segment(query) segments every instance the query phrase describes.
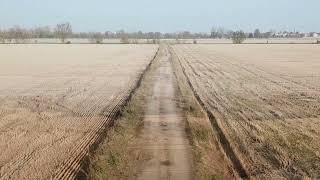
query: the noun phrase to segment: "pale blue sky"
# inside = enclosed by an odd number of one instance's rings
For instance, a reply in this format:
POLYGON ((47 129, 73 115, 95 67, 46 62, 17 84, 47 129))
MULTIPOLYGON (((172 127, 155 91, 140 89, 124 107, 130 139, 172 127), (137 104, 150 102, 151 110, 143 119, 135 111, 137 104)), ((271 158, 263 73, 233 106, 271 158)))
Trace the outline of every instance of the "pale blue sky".
POLYGON ((213 0, 158 0, 154 1, 150 0, 63 0, 0 0, 0 28, 18 25, 29 27, 44 25, 48 25, 53 26, 58 23, 68 21, 73 25, 74 31, 100 31, 125 29, 127 31, 151 31, 172 32, 184 30, 188 30, 194 32, 206 32, 210 30, 211 26, 221 26, 232 29, 243 29, 247 31, 251 31, 257 27, 263 30, 268 30, 272 29, 281 30, 292 30, 295 28, 301 31, 320 31, 320 0, 213 0))

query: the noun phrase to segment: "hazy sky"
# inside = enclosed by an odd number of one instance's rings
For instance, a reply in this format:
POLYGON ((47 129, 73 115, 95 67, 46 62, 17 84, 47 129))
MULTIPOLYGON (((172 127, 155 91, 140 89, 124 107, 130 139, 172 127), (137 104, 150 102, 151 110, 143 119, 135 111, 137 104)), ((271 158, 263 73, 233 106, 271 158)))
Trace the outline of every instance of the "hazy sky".
POLYGON ((320 31, 320 17, 319 12, 320 4, 320 0, 191 0, 111 0, 16 0, 0 0, 0 27, 7 27, 17 25, 28 27, 47 25, 53 26, 58 23, 68 21, 73 25, 74 31, 100 31, 125 29, 127 31, 151 31, 172 32, 184 30, 188 30, 194 32, 206 32, 210 30, 211 26, 221 26, 232 29, 243 29, 247 31, 251 31, 257 27, 263 30, 268 30, 272 29, 281 30, 292 30, 295 28, 301 31, 320 31))

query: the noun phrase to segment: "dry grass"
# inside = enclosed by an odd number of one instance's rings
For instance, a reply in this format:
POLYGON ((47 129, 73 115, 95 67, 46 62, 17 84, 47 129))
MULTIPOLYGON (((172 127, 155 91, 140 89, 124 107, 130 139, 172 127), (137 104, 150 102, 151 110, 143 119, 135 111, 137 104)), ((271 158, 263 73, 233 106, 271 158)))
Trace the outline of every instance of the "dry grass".
POLYGON ((120 119, 108 133, 107 137, 90 159, 89 179, 95 180, 116 179, 131 179, 137 175, 139 170, 138 168, 140 164, 149 159, 148 155, 144 153, 141 147, 143 147, 139 140, 140 129, 143 124, 143 120, 145 112, 146 97, 151 96, 151 89, 153 83, 152 74, 158 65, 157 59, 155 59, 146 73, 145 73, 140 86, 133 95, 132 98, 128 104, 124 109, 120 119))
POLYGON ((310 177, 318 180, 320 172, 320 160, 319 155, 320 135, 316 129, 319 129, 320 95, 319 91, 320 77, 320 55, 319 46, 315 45, 243 45, 239 46, 233 45, 176 45, 174 49, 195 91, 205 106, 215 117, 215 122, 228 140, 234 152, 250 177, 255 178, 301 178, 310 177))
POLYGON ((86 156, 90 146, 96 142, 106 127, 112 123, 113 118, 134 87, 140 75, 154 56, 157 46, 135 45, 2 45, 0 57, 0 146, 0 178, 24 179, 48 179, 52 177, 61 178, 71 177, 75 175, 71 168, 77 171, 80 167, 80 161, 86 156))
POLYGON ((119 122, 109 131, 106 139, 98 149, 90 160, 89 179, 95 180, 116 179, 129 179, 137 174, 137 170, 136 168, 140 161, 143 161, 144 157, 140 152, 140 151, 130 148, 136 140, 139 129, 142 124, 142 116, 144 111, 142 106, 144 99, 143 95, 135 95, 126 108, 125 109, 119 122))

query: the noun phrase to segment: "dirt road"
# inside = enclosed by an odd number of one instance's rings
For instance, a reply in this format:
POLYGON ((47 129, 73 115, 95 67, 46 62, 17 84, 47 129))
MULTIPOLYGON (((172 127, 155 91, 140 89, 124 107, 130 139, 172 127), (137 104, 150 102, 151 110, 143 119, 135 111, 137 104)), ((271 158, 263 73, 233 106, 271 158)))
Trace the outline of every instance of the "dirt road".
POLYGON ((144 120, 144 124, 140 136, 141 143, 143 146, 143 151, 149 156, 148 161, 143 162, 140 168, 140 172, 138 175, 138 179, 183 179, 185 180, 192 179, 192 157, 191 146, 186 135, 185 128, 185 123, 180 110, 175 100, 176 96, 177 83, 172 69, 172 65, 170 61, 170 55, 167 49, 165 48, 159 53, 158 65, 153 76, 154 81, 152 86, 154 87, 149 90, 152 91, 152 96, 148 97, 146 107, 147 107, 144 120))

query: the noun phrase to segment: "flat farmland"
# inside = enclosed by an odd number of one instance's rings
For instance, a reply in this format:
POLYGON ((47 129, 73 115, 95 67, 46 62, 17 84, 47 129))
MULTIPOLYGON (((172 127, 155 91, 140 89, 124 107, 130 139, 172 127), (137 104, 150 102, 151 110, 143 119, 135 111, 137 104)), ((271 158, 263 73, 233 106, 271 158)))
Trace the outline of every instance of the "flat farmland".
POLYGON ((114 117, 137 83, 140 77, 153 58, 158 48, 156 45, 0 45, 0 52, 0 179, 66 179, 73 178, 80 167, 80 161, 87 155, 89 147, 97 141, 105 128, 112 123, 114 117))
POLYGON ((230 158, 238 172, 244 177, 248 176, 252 178, 265 179, 278 179, 285 178, 290 179, 308 177, 315 179, 320 179, 320 58, 320 46, 316 45, 248 45, 172 45, 174 59, 179 61, 192 88, 198 99, 211 116, 212 124, 226 154, 230 158))

